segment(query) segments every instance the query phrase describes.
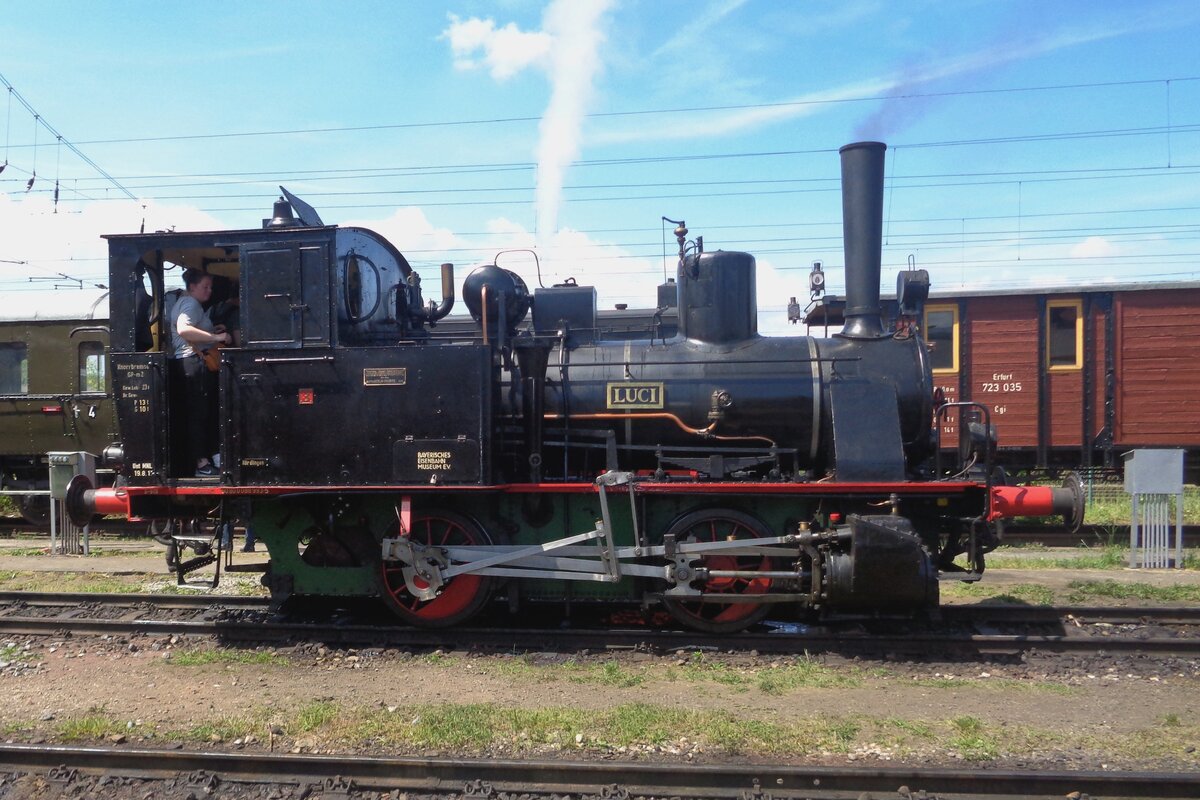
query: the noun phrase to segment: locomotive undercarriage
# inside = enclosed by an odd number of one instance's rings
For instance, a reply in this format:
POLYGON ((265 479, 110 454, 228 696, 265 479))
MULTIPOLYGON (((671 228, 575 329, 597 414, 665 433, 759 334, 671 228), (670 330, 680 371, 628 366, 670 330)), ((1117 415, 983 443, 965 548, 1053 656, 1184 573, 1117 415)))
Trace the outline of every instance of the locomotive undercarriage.
MULTIPOLYGON (((947 542, 938 529, 954 525, 953 516, 931 517, 922 498, 911 499, 914 522, 902 515, 873 513, 879 495, 838 504, 845 514, 820 511, 826 496, 714 500, 704 505, 645 495, 648 485, 629 473, 608 472, 598 480, 595 492, 560 495, 548 503, 556 510, 536 534, 515 523, 527 498, 404 495, 388 497, 349 494, 279 498, 255 505, 254 529, 272 555, 265 581, 277 603, 295 595, 376 595, 405 622, 428 626, 461 624, 499 594, 515 609, 527 602, 617 601, 664 608, 684 626, 712 632, 735 632, 771 615, 792 615, 798 609, 830 613, 911 614, 937 606, 938 559, 947 542)), ((971 502, 959 496, 950 505, 957 511, 971 502)), ((961 580, 973 574, 957 572, 944 577, 961 580)), ((897 512, 906 502, 891 498, 897 512)))

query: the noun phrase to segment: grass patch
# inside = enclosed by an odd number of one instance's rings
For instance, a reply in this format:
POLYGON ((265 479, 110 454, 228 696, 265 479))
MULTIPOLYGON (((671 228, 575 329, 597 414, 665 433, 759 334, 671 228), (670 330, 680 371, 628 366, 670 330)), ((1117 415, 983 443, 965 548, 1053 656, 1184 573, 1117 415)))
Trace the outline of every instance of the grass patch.
POLYGON ((676 729, 686 729, 695 736, 689 713, 650 704, 634 703, 616 706, 604 721, 602 729, 598 733, 600 739, 618 745, 645 744, 660 745, 676 736, 676 729))
MULTIPOLYGON (((1150 727, 1122 734, 1100 726, 1075 728, 1065 731, 999 724, 974 716, 934 719, 814 714, 807 718, 765 715, 742 717, 722 709, 703 711, 646 703, 629 703, 592 709, 569 706, 515 708, 489 703, 467 704, 440 703, 411 706, 389 712, 385 708, 347 706, 319 700, 297 708, 281 718, 278 712, 263 708, 181 729, 151 728, 115 719, 102 707, 57 724, 55 730, 63 741, 95 741, 116 734, 156 736, 171 741, 230 741, 256 735, 265 743, 270 737, 268 721, 283 726, 285 746, 300 745, 333 751, 378 748, 397 753, 514 754, 568 750, 601 754, 621 750, 675 754, 697 747, 708 753, 773 758, 884 750, 896 755, 952 754, 974 763, 1006 758, 1052 758, 1068 752, 1072 757, 1137 765, 1149 759, 1169 759, 1185 768, 1200 768, 1200 754, 1186 750, 1200 735, 1200 726, 1185 722, 1182 714, 1166 714, 1150 727)), ((2 730, 12 736, 45 730, 37 723, 11 722, 2 730)))
POLYGON ((1200 586, 1188 585, 1155 586, 1144 583, 1127 583, 1108 580, 1106 581, 1073 581, 1068 584, 1067 599, 1073 602, 1082 602, 1093 598, 1130 599, 1165 602, 1200 602, 1200 586))
POLYGON ((691 682, 709 681, 725 685, 743 687, 749 684, 751 679, 745 672, 730 665, 712 659, 702 652, 693 652, 685 663, 667 670, 667 680, 683 680, 691 682))
POLYGON ((1018 584, 1007 587, 998 587, 987 583, 985 578, 984 582, 967 583, 944 582, 939 585, 940 595, 946 599, 988 599, 995 602, 1024 605, 1052 605, 1055 601, 1055 593, 1051 588, 1034 584, 1018 584))
POLYGON ((655 666, 630 666, 614 660, 597 663, 582 663, 572 660, 557 664, 539 665, 524 657, 481 663, 481 672, 519 681, 541 682, 564 680, 574 683, 606 686, 621 689, 646 685, 656 680, 718 683, 742 691, 756 689, 768 695, 780 695, 796 689, 809 688, 841 688, 861 686, 862 680, 858 671, 834 670, 806 656, 790 664, 753 669, 742 668, 715 660, 703 653, 694 653, 682 663, 663 668, 655 666))
POLYGON ((195 666, 215 664, 252 665, 286 665, 288 660, 279 655, 270 651, 241 650, 229 648, 207 648, 173 652, 168 659, 168 663, 179 666, 195 666))
POLYGON ((34 653, 19 645, 5 645, 0 647, 0 662, 10 663, 40 660, 40 655, 34 653))
POLYGON ((629 703, 596 710, 562 707, 520 710, 486 703, 424 705, 393 713, 380 709, 344 710, 323 716, 323 723, 311 732, 346 746, 379 745, 396 749, 443 750, 479 752, 503 748, 519 751, 545 747, 605 750, 616 748, 672 748, 694 743, 736 754, 782 755, 818 751, 844 752, 854 744, 864 725, 858 719, 825 717, 784 723, 753 719, 738 719, 721 712, 702 712, 643 703, 629 703))
POLYGON ((243 717, 235 717, 211 723, 207 723, 196 726, 181 732, 174 732, 165 737, 170 740, 178 740, 196 742, 231 741, 238 739, 244 739, 254 733, 262 733, 262 723, 254 719, 243 717))
POLYGON ((65 741, 82 741, 99 740, 115 734, 127 734, 141 728, 111 717, 104 706, 91 707, 86 714, 64 720, 56 726, 56 732, 59 738, 65 741))
POLYGON ((550 670, 546 667, 539 666, 527 655, 511 657, 505 657, 501 659, 480 662, 481 672, 511 679, 539 679, 543 673, 550 670))
MULTIPOLYGON (((1088 523, 1098 525, 1128 526, 1131 518, 1131 498, 1123 493, 1115 497, 1095 498, 1086 504, 1085 519, 1088 523)), ((1183 507, 1184 525, 1200 524, 1200 486, 1185 486, 1183 507)), ((1174 520, 1174 508, 1171 515, 1174 520)))
POLYGON ((1000 587, 989 584, 985 582, 971 584, 943 583, 940 587, 942 597, 947 600, 962 599, 986 600, 997 603, 1047 605, 1058 603, 1070 603, 1081 604, 1099 599, 1122 600, 1136 600, 1169 603, 1189 603, 1200 602, 1200 585, 1180 585, 1158 586, 1137 582, 1128 583, 1112 580, 1090 581, 1070 581, 1065 589, 1058 591, 1048 587, 1029 584, 1000 587))
POLYGON ((1030 557, 1006 555, 1007 548, 999 548, 986 557, 987 567, 1001 569, 1120 569, 1128 564, 1128 548, 1113 544, 1100 547, 1082 547, 1073 553, 1044 557, 1030 557))
POLYGON ((458 658, 440 651, 434 651, 421 656, 420 659, 423 663, 433 666, 442 666, 451 665, 457 663, 458 658))
POLYGON ((889 729, 899 731, 908 736, 926 740, 934 738, 934 732, 932 726, 926 722, 890 717, 877 722, 877 726, 885 730, 889 729))
MULTIPOLYGON (((151 551, 126 548, 108 548, 92 545, 84 558, 131 557, 143 557, 149 555, 155 555, 157 551, 151 551)), ((33 557, 49 555, 49 542, 42 546, 0 548, 0 557, 33 557)))
POLYGON ((985 730, 985 724, 974 716, 961 716, 951 720, 950 725, 952 733, 949 745, 965 759, 971 761, 994 760, 1000 753, 999 743, 985 730))
POLYGON ((334 703, 327 701, 314 701, 300 708, 283 727, 286 733, 293 735, 315 731, 336 719, 339 713, 339 707, 334 703))
POLYGON ((571 682, 583 684, 595 684, 617 688, 629 688, 643 684, 646 679, 645 672, 632 670, 615 661, 607 661, 599 664, 588 665, 575 674, 571 674, 567 677, 571 682))
POLYGON ((0 574, 0 589, 11 591, 47 592, 64 591, 91 593, 136 593, 142 591, 142 579, 138 576, 116 576, 99 573, 79 573, 73 572, 63 573, 6 571, 0 574))
POLYGON ((781 695, 793 690, 803 688, 843 688, 856 687, 862 684, 861 678, 856 674, 835 670, 823 665, 806 655, 794 663, 786 666, 768 668, 757 672, 756 684, 759 690, 766 694, 781 695))

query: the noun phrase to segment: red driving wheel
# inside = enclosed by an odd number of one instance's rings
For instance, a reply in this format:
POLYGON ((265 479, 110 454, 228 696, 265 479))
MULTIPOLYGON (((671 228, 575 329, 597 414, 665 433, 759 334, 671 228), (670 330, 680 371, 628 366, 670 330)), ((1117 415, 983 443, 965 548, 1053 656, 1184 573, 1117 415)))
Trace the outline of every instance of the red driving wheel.
MULTIPOLYGON (((404 621, 414 625, 428 627, 445 627, 460 623, 477 613, 489 599, 494 582, 490 577, 468 574, 456 575, 446 582, 437 596, 428 600, 421 600, 408 591, 400 563, 384 561, 381 565, 381 596, 385 604, 404 621)), ((483 529, 470 519, 452 512, 436 511, 412 516, 410 535, 412 540, 432 547, 490 545, 491 541, 483 529)), ((417 586, 425 588, 418 577, 417 586)))
MULTIPOLYGON (((682 600, 664 597, 664 604, 676 620, 689 627, 710 633, 726 633, 741 630, 763 619, 770 611, 771 603, 735 602, 723 603, 713 597, 703 602, 682 600)), ((768 537, 771 533, 760 521, 743 512, 721 509, 711 509, 689 513, 670 527, 667 533, 675 535, 677 542, 711 542, 768 537)), ((694 587, 709 595, 758 595, 768 593, 772 580, 765 577, 742 577, 716 576, 701 583, 693 582, 694 587)), ((777 568, 770 557, 749 555, 709 555, 696 560, 692 565, 720 571, 764 571, 777 568)))

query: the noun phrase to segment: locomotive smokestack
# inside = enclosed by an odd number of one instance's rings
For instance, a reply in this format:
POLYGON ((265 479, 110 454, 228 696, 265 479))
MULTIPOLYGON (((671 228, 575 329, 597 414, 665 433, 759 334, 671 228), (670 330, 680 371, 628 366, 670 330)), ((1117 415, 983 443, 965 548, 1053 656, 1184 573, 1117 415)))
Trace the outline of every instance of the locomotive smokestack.
POLYGON ((880 302, 881 259, 885 144, 880 142, 857 142, 840 148, 841 159, 846 293, 845 323, 841 336, 853 338, 877 338, 883 335, 880 302))

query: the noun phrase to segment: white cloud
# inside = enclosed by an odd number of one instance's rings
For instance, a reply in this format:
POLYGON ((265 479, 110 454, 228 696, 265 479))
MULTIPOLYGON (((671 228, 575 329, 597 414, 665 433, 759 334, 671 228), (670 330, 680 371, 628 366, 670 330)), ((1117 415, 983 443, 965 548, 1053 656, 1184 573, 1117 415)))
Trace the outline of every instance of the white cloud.
POLYGON ((5 232, 0 254, 0 292, 6 295, 5 312, 20 312, 16 306, 24 304, 27 314, 82 313, 97 295, 96 285, 108 285, 108 243, 101 237, 105 234, 137 233, 144 224, 147 231, 173 228, 177 230, 212 230, 226 227, 211 216, 192 207, 169 206, 154 202, 143 204, 133 201, 92 201, 80 205, 70 202, 60 203, 56 214, 51 198, 41 195, 19 196, 0 195, 0 229, 5 232), (82 282, 87 292, 52 287, 72 285, 68 280, 54 280, 55 276, 68 276, 82 282))
POLYGON ((1070 248, 1070 256, 1074 258, 1091 258, 1118 255, 1119 251, 1109 240, 1101 236, 1090 236, 1070 248))
POLYGON ((398 248, 410 261, 415 268, 423 262, 436 260, 439 264, 446 259, 438 253, 447 253, 465 245, 449 228, 439 228, 433 225, 419 207, 399 207, 387 217, 380 219, 348 219, 335 222, 342 227, 363 227, 378 233, 398 248))
POLYGON ((748 0, 720 0, 711 4, 686 23, 669 39, 652 53, 651 57, 655 58, 672 51, 690 50, 701 42, 703 35, 714 25, 744 5, 748 0))
POLYGON ((456 68, 464 70, 474 69, 486 65, 492 77, 501 81, 511 77, 530 65, 544 63, 550 52, 552 41, 551 35, 543 31, 522 31, 512 22, 497 29, 494 20, 474 17, 464 20, 453 14, 449 14, 451 23, 442 34, 440 38, 449 40, 456 68), (477 60, 476 53, 482 50, 482 57, 477 60))

